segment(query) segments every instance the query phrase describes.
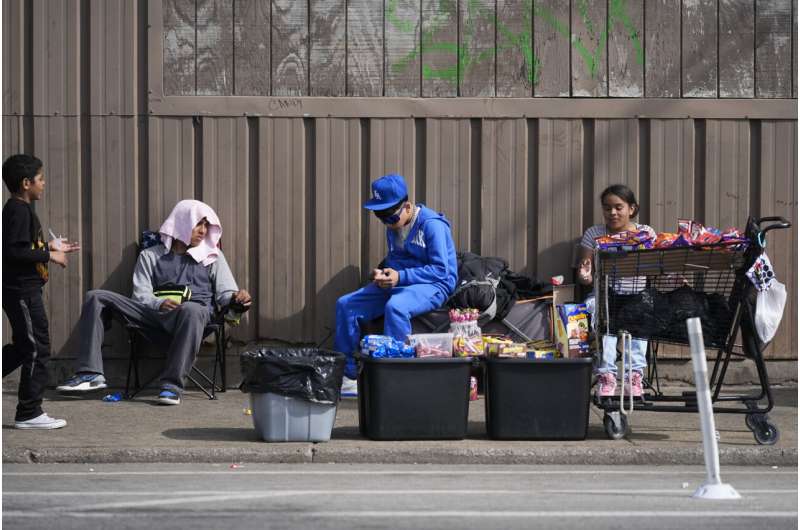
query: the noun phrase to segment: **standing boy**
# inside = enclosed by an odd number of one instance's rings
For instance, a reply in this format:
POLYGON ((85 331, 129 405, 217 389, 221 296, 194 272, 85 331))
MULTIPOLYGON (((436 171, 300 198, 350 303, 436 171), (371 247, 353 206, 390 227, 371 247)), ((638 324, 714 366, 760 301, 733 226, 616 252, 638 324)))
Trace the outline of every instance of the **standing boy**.
POLYGON ((363 207, 372 211, 386 226, 388 253, 381 265, 370 273, 372 282, 359 290, 339 298, 336 308, 335 350, 348 355, 341 395, 350 396, 356 395, 356 367, 353 353, 357 350, 360 337, 359 320, 372 320, 384 314, 384 333, 403 342, 411 331, 411 318, 440 307, 454 290, 457 280, 457 260, 449 222, 444 216, 424 206, 409 201, 407 188, 402 175, 388 174, 372 182, 372 196, 363 207))
POLYGON ((40 222, 32 207, 32 202, 41 199, 45 186, 42 161, 29 155, 20 154, 9 157, 3 164, 2 171, 3 181, 12 195, 2 209, 2 264, 2 306, 12 328, 12 342, 2 347, 3 377, 21 367, 15 423, 17 429, 56 429, 66 426, 66 420, 50 418, 41 408, 43 394, 48 380, 46 365, 50 356, 49 326, 42 295, 43 287, 48 278, 48 262, 51 261, 65 268, 67 264, 66 254, 80 249, 79 244, 56 240, 45 243, 40 222))

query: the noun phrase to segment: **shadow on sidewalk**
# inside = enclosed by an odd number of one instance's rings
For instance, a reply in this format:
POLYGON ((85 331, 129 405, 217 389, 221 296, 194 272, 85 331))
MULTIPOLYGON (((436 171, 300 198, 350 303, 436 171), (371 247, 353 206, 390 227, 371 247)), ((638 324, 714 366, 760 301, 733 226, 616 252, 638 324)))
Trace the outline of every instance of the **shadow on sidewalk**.
POLYGON ((177 440, 200 441, 216 441, 261 442, 256 432, 252 427, 242 428, 229 428, 199 427, 197 428, 182 428, 168 429, 162 432, 163 437, 177 440))

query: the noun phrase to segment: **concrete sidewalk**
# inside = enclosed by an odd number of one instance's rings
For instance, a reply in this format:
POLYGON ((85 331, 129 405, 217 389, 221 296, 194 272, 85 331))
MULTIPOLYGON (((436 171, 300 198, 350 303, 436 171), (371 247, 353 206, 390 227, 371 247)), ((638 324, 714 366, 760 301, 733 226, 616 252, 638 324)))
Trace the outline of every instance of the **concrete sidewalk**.
MULTIPOLYGON (((63 397, 50 390, 43 407, 51 416, 68 419, 67 427, 54 431, 21 431, 12 429, 16 395, 4 384, 3 401, 3 463, 89 463, 176 462, 373 463, 506 464, 674 464, 695 465, 704 463, 698 414, 637 412, 631 417, 632 432, 625 440, 608 440, 602 425, 602 412, 591 406, 588 438, 583 441, 514 442, 489 440, 485 431, 483 398, 471 403, 467 439, 459 441, 426 441, 380 442, 364 439, 359 435, 357 401, 352 399, 343 400, 339 407, 331 441, 326 443, 264 443, 256 437, 251 418, 242 412, 248 397, 235 389, 219 395, 219 400, 210 401, 198 391, 188 391, 180 407, 157 406, 154 394, 143 395, 132 401, 109 403, 100 400, 107 391, 84 397, 63 397)), ((797 387, 774 387, 777 404, 769 417, 780 430, 780 439, 774 447, 757 445, 741 414, 716 414, 717 429, 720 433, 720 460, 723 465, 797 466, 797 387)), ((665 389, 673 394, 682 389, 665 389)))

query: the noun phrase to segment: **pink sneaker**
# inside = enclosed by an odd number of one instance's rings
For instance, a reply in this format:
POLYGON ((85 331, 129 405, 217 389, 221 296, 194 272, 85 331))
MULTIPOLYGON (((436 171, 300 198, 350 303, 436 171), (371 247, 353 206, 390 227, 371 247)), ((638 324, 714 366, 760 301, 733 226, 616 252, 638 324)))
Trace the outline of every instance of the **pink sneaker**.
POLYGON ((616 376, 612 373, 607 372, 599 374, 597 385, 597 397, 613 397, 617 388, 616 376))
POLYGON ((629 381, 626 375, 625 382, 625 387, 626 393, 630 393, 634 397, 642 397, 643 393, 642 379, 643 379, 642 373, 634 371, 632 373, 629 381))

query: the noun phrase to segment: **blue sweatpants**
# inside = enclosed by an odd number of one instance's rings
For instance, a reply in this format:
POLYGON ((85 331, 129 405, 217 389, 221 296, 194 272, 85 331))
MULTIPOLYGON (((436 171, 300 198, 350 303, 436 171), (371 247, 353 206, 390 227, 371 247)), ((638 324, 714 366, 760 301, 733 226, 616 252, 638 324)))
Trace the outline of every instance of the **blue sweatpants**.
POLYGON ((384 334, 401 341, 405 340, 407 335, 411 333, 411 318, 438 308, 445 302, 446 296, 441 287, 431 284, 419 284, 389 289, 383 289, 372 283, 352 293, 345 295, 338 299, 336 307, 336 331, 334 345, 335 350, 344 353, 347 357, 345 376, 354 380, 357 374, 356 364, 353 353, 359 350, 360 333, 359 320, 370 321, 384 314, 384 334))

